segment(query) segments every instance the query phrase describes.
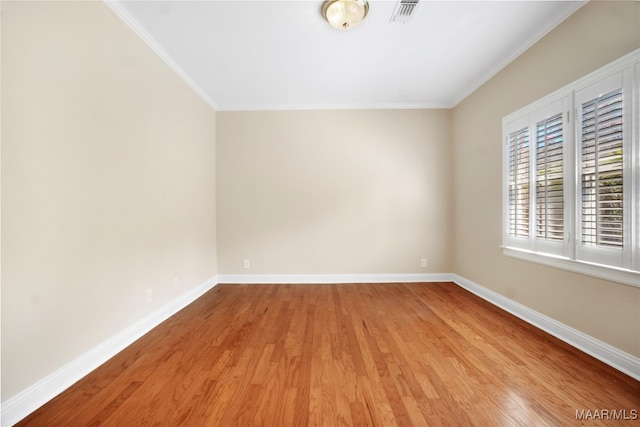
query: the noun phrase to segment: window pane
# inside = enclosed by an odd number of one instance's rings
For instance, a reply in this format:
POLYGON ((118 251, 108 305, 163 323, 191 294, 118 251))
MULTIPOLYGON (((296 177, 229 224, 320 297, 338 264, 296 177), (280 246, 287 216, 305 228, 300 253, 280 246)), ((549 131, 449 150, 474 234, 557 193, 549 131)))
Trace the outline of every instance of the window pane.
POLYGON ((540 239, 558 241, 563 241, 564 235, 564 194, 563 171, 563 133, 562 112, 536 124, 536 211, 537 215, 536 224, 536 237, 540 239))
POLYGON ((529 237, 529 231, 529 129, 526 127, 509 134, 509 231, 510 235, 520 237, 529 237))
POLYGON ((581 178, 582 200, 582 244, 615 247, 622 247, 623 243, 623 118, 622 103, 623 99, 622 88, 582 104, 582 137, 581 156, 582 174, 581 178))

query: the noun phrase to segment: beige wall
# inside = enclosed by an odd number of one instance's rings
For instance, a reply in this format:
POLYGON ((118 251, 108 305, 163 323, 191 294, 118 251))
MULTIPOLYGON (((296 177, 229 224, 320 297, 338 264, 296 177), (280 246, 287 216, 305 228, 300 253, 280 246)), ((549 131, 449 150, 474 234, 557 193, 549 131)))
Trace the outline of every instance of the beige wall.
POLYGON ((217 274, 260 274, 421 273, 454 272, 632 354, 640 357, 640 289, 503 257, 500 250, 501 199, 501 117, 640 46, 640 3, 589 3, 453 110, 245 112, 214 113, 101 2, 2 3, 2 399, 6 400, 207 279, 217 274), (154 289, 154 303, 146 305, 146 288, 154 289), (173 277, 180 277, 181 289, 172 291, 173 277), (251 270, 242 269, 242 259, 251 259, 251 270), (425 256, 430 262, 425 270, 418 263, 425 256), (615 30, 594 32, 608 23, 615 30), (560 65, 552 74, 548 64, 560 65))
POLYGON ((2 26, 2 399, 6 400, 177 297, 216 275, 215 216, 215 118, 212 110, 101 2, 21 2, 3 4, 2 26), (153 288, 153 303, 146 304, 146 288, 153 288), (180 289, 172 290, 174 276, 180 278, 180 289))
POLYGON ((451 211, 452 207, 450 111, 440 110, 344 110, 338 111, 220 112, 217 116, 217 224, 219 273, 224 274, 283 274, 418 273, 451 272, 451 211), (243 259, 251 260, 251 270, 243 270, 243 259), (420 268, 420 259, 427 257, 428 268, 420 268))
POLYGON ((629 353, 640 357, 640 289, 534 264, 503 256, 499 247, 501 243, 501 118, 640 46, 640 2, 591 2, 582 8, 455 108, 453 112, 453 132, 455 175, 455 269, 456 273, 629 353))

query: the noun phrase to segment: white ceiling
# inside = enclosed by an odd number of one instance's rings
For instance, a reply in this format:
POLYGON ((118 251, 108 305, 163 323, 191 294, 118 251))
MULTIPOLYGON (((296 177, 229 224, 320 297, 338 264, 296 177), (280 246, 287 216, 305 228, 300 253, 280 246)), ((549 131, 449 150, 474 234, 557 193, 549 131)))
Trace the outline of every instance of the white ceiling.
POLYGON ((390 23, 396 0, 370 1, 370 12, 363 23, 349 31, 337 31, 325 21, 321 12, 323 0, 155 1, 128 1, 106 2, 126 22, 205 99, 218 110, 298 109, 321 108, 451 108, 458 103, 581 6, 585 2, 535 1, 443 1, 421 0, 408 24, 390 23))

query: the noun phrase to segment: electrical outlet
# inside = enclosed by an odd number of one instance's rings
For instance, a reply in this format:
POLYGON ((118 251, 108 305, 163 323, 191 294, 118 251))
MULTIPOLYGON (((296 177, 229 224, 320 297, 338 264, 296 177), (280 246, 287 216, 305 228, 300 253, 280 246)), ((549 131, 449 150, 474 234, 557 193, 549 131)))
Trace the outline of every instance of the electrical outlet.
POLYGON ((243 262, 243 268, 246 269, 250 269, 250 260, 246 259, 243 262))
POLYGON ((421 269, 422 268, 426 268, 427 266, 427 260, 426 258, 422 258, 420 262, 421 269))
POLYGON ((173 290, 177 290, 179 287, 179 278, 175 277, 173 280, 173 290))
POLYGON ((147 303, 148 304, 152 303, 153 299, 153 295, 152 290, 150 287, 147 291, 146 295, 147 303))

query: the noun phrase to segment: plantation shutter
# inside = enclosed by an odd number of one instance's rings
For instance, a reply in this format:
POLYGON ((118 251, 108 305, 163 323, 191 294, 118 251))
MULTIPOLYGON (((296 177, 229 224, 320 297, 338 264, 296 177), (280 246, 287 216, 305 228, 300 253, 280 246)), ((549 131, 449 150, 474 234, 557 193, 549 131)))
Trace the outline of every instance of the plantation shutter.
POLYGON ((583 103, 581 107, 581 189, 582 241, 583 245, 622 248, 624 234, 623 199, 623 97, 622 89, 618 89, 583 103))
POLYGON ((502 123, 502 242, 503 254, 568 270, 637 286, 640 282, 640 151, 640 48, 633 52, 549 95, 504 117, 502 123))
POLYGON ((554 241, 564 241, 564 209, 563 130, 563 123, 562 112, 541 121, 536 124, 536 238, 554 241))
POLYGON ((528 127, 525 127, 510 133, 508 137, 509 177, 509 233, 511 236, 528 238, 529 234, 529 208, 530 196, 529 198, 530 174, 529 131, 528 127))

